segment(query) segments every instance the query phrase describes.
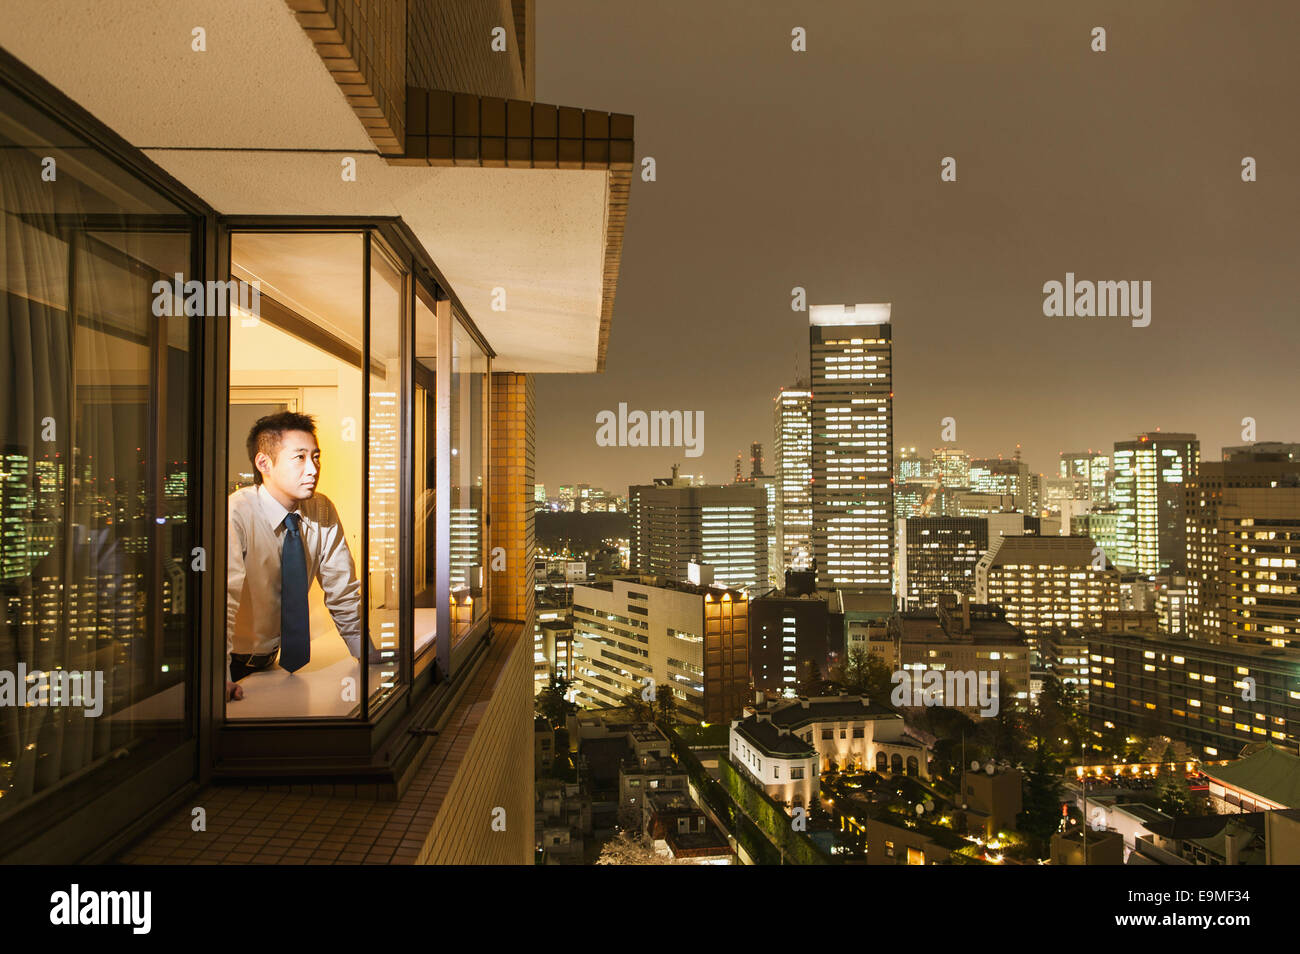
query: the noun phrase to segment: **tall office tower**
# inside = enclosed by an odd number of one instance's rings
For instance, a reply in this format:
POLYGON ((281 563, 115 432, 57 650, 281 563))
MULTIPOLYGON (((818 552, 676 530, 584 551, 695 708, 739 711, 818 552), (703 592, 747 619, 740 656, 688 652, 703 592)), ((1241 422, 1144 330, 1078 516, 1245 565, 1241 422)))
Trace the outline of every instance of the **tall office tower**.
POLYGON ((1187 482, 1198 473, 1200 452, 1198 439, 1192 433, 1164 433, 1157 431, 1137 435, 1136 440, 1116 442, 1113 456, 1115 473, 1114 502, 1118 510, 1116 564, 1149 576, 1168 570, 1183 572, 1186 568, 1186 535, 1185 498, 1187 482))
POLYGON ((1036 487, 1026 463, 1018 457, 1012 458, 973 459, 970 463, 970 488, 979 493, 1013 496, 1015 503, 1015 509, 1027 512, 1034 510, 1036 502, 1036 487))
POLYGON ((975 568, 982 555, 989 549, 990 541, 1005 536, 1039 535, 1044 521, 1037 517, 1020 513, 999 513, 981 517, 898 517, 897 522, 898 585, 898 608, 903 611, 938 606, 941 597, 957 594, 973 596, 975 592, 975 568))
POLYGON ((900 448, 896 462, 895 475, 896 482, 900 484, 905 482, 926 480, 930 478, 930 461, 918 455, 915 447, 909 448, 900 448))
POLYGON ((899 586, 898 609, 907 610, 938 606, 939 597, 957 594, 974 595, 974 567, 989 545, 989 521, 984 518, 913 517, 897 519, 898 582, 899 586))
MULTIPOLYGON (((1092 537, 1097 546, 1101 547, 1110 561, 1115 564, 1118 550, 1117 535, 1118 511, 1112 508, 1099 510, 1095 509, 1083 514, 1072 515, 1068 524, 1068 531, 1071 535, 1092 537)), ((1063 521, 1062 532, 1066 531, 1067 525, 1063 521)))
POLYGON ((1260 646, 1283 650, 1295 658, 1300 655, 1300 486, 1261 488, 1224 489, 1219 508, 1219 572, 1221 579, 1213 611, 1219 627, 1218 634, 1224 643, 1260 646))
POLYGON ((797 382, 793 387, 782 388, 775 399, 774 412, 777 542, 783 564, 782 568, 804 569, 811 565, 812 481, 811 391, 797 382))
POLYGON ((946 487, 958 487, 967 488, 971 486, 971 459, 964 451, 954 448, 933 449, 930 476, 946 487))
POLYGON ((1095 506, 1105 507, 1113 505, 1113 495, 1115 474, 1111 455, 1103 455, 1099 454, 1093 458, 1090 478, 1091 484, 1091 498, 1095 506))
POLYGON ((1043 477, 1040 484, 1042 497, 1041 502, 1042 509, 1058 514, 1071 509, 1067 502, 1076 501, 1089 501, 1089 485, 1086 479, 1071 477, 1043 477))
POLYGON ((751 478, 752 485, 761 490, 766 501, 767 527, 767 584, 773 588, 782 585, 783 571, 778 543, 776 509, 777 487, 775 475, 759 474, 751 478))
POLYGON ((534 503, 537 509, 546 509, 547 505, 547 499, 545 485, 540 483, 534 484, 534 503))
POLYGON ((812 374, 813 492, 813 546, 818 589, 842 589, 891 593, 893 534, 892 332, 889 303, 810 306, 810 362, 812 374))
MULTIPOLYGON (((1292 457, 1284 445, 1259 444, 1246 448, 1233 448, 1231 459, 1202 462, 1198 473, 1187 482, 1186 504, 1189 636, 1211 642, 1226 642, 1230 635, 1224 631, 1223 613, 1230 605, 1230 587, 1241 572, 1250 572, 1250 559, 1245 566, 1237 567, 1223 561, 1240 558, 1227 548, 1226 528, 1221 522, 1228 495, 1239 489, 1271 490, 1300 487, 1300 457, 1292 457), (1268 446, 1268 451, 1254 449, 1268 446)), ((1265 519, 1264 515, 1243 513, 1238 499, 1234 519, 1265 519)), ((1260 573, 1275 573, 1280 569, 1265 563, 1259 566, 1260 573)), ((1256 583, 1251 583, 1241 594, 1254 596, 1256 583)), ((1245 632, 1239 622, 1230 626, 1232 630, 1245 632)), ((1257 585, 1268 585, 1275 581, 1261 579, 1257 585)), ((1300 521, 1300 513, 1292 517, 1300 521)))
POLYGON ((765 474, 764 463, 763 446, 761 442, 753 442, 751 445, 751 456, 750 460, 751 464, 750 477, 753 478, 765 474))
POLYGON ((935 505, 941 492, 940 488, 928 483, 918 482, 897 482, 895 486, 895 519, 905 519, 916 516, 939 515, 940 511, 935 505))
POLYGON ((750 484, 719 486, 696 486, 689 483, 690 477, 657 478, 654 484, 629 487, 629 511, 631 528, 630 561, 633 572, 657 575, 673 581, 686 581, 691 562, 711 565, 718 584, 733 587, 767 587, 768 579, 767 490, 750 484))
POLYGON ((739 716, 749 699, 749 602, 743 592, 714 585, 683 583, 648 577, 574 586, 572 674, 579 706, 600 708, 623 705, 631 692, 642 692, 651 678, 662 692, 672 691, 680 718, 688 722, 726 723, 739 716))
POLYGON ((1094 564, 1094 541, 1087 537, 1065 536, 1002 536, 992 544, 976 565, 975 601, 999 605, 1006 610, 1007 620, 1025 633, 1037 652, 1039 639, 1054 630, 1073 629, 1087 630, 1101 627, 1103 611, 1119 611, 1120 576, 1118 571, 1108 563, 1101 569, 1094 564))

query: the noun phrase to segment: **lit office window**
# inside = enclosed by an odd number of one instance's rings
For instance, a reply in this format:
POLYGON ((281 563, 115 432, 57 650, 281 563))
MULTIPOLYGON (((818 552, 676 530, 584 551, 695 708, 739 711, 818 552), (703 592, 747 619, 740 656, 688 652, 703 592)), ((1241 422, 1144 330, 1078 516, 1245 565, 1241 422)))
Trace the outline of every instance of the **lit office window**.
POLYGON ((451 395, 450 585, 453 641, 459 642, 486 611, 485 508, 487 500, 485 473, 486 444, 487 358, 484 351, 461 322, 455 321, 452 328, 451 395))

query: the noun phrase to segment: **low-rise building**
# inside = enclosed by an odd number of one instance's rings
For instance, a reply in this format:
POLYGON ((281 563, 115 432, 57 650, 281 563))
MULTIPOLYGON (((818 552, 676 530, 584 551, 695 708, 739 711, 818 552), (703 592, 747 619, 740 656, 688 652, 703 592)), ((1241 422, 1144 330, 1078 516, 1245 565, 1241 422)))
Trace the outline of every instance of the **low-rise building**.
POLYGON ((1138 838, 1135 849, 1128 857, 1129 865, 1300 865, 1300 810, 1292 809, 1224 815, 1184 816, 1150 824, 1151 832, 1138 838))
POLYGON ((1300 756, 1269 743, 1265 743, 1237 760, 1221 764, 1204 766, 1202 771, 1209 780, 1208 793, 1217 814, 1228 814, 1296 808, 1300 808, 1300 756))
POLYGON ((1117 832, 1111 831, 1091 830, 1085 831, 1075 830, 1070 832, 1053 834, 1050 844, 1050 857, 1052 865, 1122 865, 1124 861, 1124 838, 1117 832))
POLYGON ((954 852, 971 844, 967 839, 950 830, 928 825, 919 824, 915 827, 909 827, 901 821, 902 816, 869 817, 866 821, 867 851, 867 865, 929 865, 950 863, 954 852))
POLYGON ((534 823, 537 850, 544 853, 544 863, 550 865, 583 864, 586 838, 593 833, 592 800, 578 784, 552 778, 539 778, 536 783, 534 823))
POLYGON ((997 699, 1000 693, 1009 692, 1021 703, 1028 704, 1030 677, 1030 649, 1024 635, 1008 622, 1005 612, 1000 607, 971 603, 964 599, 959 605, 943 604, 936 608, 899 613, 890 622, 897 646, 898 669, 911 676, 911 689, 904 683, 902 696, 905 708, 925 700, 923 689, 928 672, 938 671, 944 674, 942 693, 933 704, 951 706, 976 719, 997 715, 981 704, 978 697, 997 699), (947 698, 949 674, 963 691, 964 698, 947 698), (995 672, 998 691, 992 691, 995 672))
POLYGON ((909 734, 901 715, 886 706, 870 702, 866 697, 841 695, 791 700, 732 722, 729 737, 729 756, 732 762, 774 799, 788 806, 810 806, 818 793, 820 772, 857 767, 887 774, 902 774, 929 778, 926 744, 909 734))
POLYGON ((657 853, 680 863, 726 865, 735 864, 735 856, 726 838, 707 818, 685 791, 658 791, 647 794, 643 802, 643 831, 657 853))

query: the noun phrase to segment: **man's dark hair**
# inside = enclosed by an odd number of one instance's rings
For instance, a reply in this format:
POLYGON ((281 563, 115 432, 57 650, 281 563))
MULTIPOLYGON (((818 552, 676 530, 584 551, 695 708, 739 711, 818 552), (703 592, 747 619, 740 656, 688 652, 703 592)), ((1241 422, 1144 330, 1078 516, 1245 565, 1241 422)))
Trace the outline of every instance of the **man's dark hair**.
POLYGON ((284 411, 257 419, 251 430, 245 444, 253 470, 254 484, 259 486, 262 482, 262 476, 255 463, 258 452, 266 453, 273 461, 282 442, 282 436, 285 431, 301 431, 316 435, 315 421, 311 416, 290 411, 284 411))

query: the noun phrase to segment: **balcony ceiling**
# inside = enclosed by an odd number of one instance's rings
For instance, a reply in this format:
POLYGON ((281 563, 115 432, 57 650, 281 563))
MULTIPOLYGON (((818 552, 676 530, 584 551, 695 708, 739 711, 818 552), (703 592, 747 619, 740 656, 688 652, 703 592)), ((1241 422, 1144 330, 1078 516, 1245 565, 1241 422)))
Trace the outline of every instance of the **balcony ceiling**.
POLYGON ((498 356, 495 368, 531 372, 592 372, 599 364, 608 171, 396 166, 380 157, 365 130, 283 0, 215 4, 193 0, 116 0, 108 4, 79 0, 4 0, 0 45, 133 144, 222 214, 400 216, 424 245, 498 356), (356 158, 356 182, 342 180, 343 158, 356 158), (207 52, 191 50, 193 29, 205 29, 207 52), (506 311, 492 311, 493 288, 504 288, 506 311))

